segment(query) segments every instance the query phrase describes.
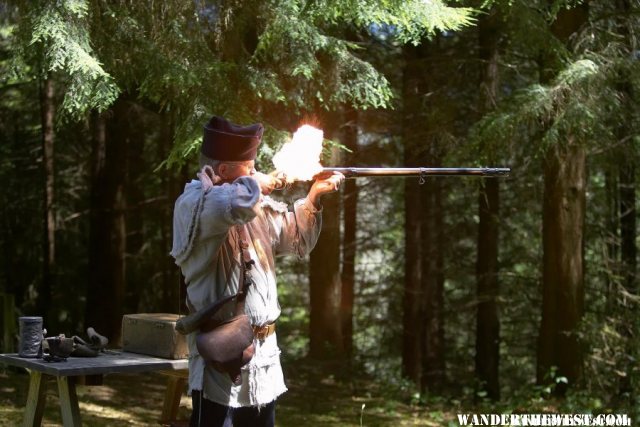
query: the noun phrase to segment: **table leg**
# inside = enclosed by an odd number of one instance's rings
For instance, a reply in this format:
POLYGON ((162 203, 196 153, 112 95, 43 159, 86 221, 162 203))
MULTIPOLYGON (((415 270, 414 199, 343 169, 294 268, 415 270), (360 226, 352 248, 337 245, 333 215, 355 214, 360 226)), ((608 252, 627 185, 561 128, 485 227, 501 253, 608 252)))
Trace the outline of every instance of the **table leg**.
POLYGON ((182 394, 186 384, 186 379, 184 376, 168 374, 167 388, 166 388, 162 412, 161 419, 162 422, 167 422, 174 421, 176 418, 182 394))
POLYGON ((23 424, 24 427, 40 426, 42 421, 45 399, 45 386, 42 373, 34 371, 30 371, 30 379, 28 395, 23 424))
POLYGON ((81 426, 81 421, 75 383, 74 379, 66 376, 59 376, 57 379, 60 404, 62 416, 63 424, 66 427, 72 427, 81 426))

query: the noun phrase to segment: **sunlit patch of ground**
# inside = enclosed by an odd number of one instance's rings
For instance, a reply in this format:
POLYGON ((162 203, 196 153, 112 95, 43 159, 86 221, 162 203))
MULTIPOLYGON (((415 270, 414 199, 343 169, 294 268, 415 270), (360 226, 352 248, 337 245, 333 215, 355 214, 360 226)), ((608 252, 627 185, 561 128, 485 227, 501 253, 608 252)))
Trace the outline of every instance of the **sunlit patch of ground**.
MULTIPOLYGON (((455 418, 455 412, 409 405, 398 396, 393 396, 384 386, 363 378, 336 379, 312 362, 302 360, 285 367, 287 383, 290 390, 279 399, 276 413, 277 425, 281 427, 320 426, 343 426, 348 427, 369 426, 434 426, 449 425, 455 418)), ((160 418, 167 378, 158 374, 116 374, 105 377, 103 386, 77 386, 78 397, 83 424, 90 426, 158 426, 160 418)), ((23 410, 27 395, 28 376, 24 371, 10 370, 0 366, 0 426, 13 426, 22 424, 23 410)), ((51 380, 47 385, 44 426, 60 426, 61 422, 56 383, 51 380)), ((185 392, 181 400, 179 419, 187 420, 191 410, 191 403, 185 392)))
MULTIPOLYGON (((158 374, 125 374, 121 375, 110 375, 105 377, 103 386, 76 386, 82 420, 84 425, 97 426, 140 426, 159 425, 167 378, 158 374)), ((12 370, 0 368, 0 426, 21 425, 28 391, 28 375, 22 371, 12 370)), ((47 381, 46 400, 43 426, 58 426, 62 424, 56 382, 47 381)), ((191 400, 183 395, 178 418, 187 419, 191 411, 191 400)))

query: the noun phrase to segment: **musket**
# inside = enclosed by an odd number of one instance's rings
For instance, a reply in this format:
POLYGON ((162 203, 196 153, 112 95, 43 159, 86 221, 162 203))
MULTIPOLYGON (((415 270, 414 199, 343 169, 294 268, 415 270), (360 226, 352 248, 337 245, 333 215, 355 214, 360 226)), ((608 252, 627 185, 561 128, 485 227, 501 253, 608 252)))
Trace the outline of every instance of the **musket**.
POLYGON ((364 167, 325 167, 322 172, 340 172, 347 178, 370 177, 390 177, 388 176, 402 177, 419 176, 421 179, 428 176, 470 176, 493 177, 502 177, 509 176, 510 172, 510 168, 495 168, 491 167, 473 168, 430 168, 426 167, 406 168, 396 168, 378 167, 374 168, 364 167))
MULTIPOLYGON (((511 169, 507 168, 484 167, 478 168, 431 168, 427 167, 405 168, 381 167, 324 167, 315 177, 334 172, 340 172, 347 178, 372 177, 419 177, 419 184, 423 184, 428 176, 475 176, 491 178, 496 177, 504 177, 509 176, 511 169)), ((290 185, 290 181, 275 188, 277 190, 281 190, 286 188, 290 185)), ((286 178, 286 174, 281 176, 286 178)))

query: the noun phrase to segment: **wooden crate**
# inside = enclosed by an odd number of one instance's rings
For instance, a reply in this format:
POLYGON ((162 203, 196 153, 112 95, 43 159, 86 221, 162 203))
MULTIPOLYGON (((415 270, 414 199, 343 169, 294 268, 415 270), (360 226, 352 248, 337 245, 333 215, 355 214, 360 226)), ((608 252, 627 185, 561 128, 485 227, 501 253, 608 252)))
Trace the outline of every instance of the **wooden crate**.
POLYGON ((177 314, 159 313, 139 313, 123 315, 122 330, 123 349, 124 351, 171 359, 180 359, 188 357, 188 349, 185 337, 175 330, 175 324, 179 317, 177 314))

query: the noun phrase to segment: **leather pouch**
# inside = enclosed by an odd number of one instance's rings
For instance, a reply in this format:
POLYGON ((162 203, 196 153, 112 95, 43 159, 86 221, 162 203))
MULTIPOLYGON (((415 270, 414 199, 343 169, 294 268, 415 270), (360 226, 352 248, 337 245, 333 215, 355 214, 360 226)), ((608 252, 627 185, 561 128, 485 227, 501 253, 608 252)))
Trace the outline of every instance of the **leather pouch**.
POLYGON ((248 252, 248 246, 249 238, 243 226, 237 226, 242 256, 239 292, 234 296, 213 305, 207 312, 207 318, 200 325, 199 331, 196 335, 196 345, 199 353, 205 361, 219 371, 229 375, 233 383, 237 385, 241 383, 241 368, 251 360, 255 352, 253 328, 249 318, 244 312, 244 308, 247 289, 251 282, 248 272, 252 267, 254 263, 248 252), (235 316, 222 322, 216 321, 212 318, 218 310, 231 299, 236 299, 235 316))
POLYGON ((235 384, 241 383, 241 367, 247 364, 251 359, 256 351, 253 343, 254 335, 250 320, 246 314, 241 314, 233 317, 209 329, 204 326, 196 336, 196 344, 199 354, 203 357, 206 362, 211 364, 219 371, 227 373, 235 384))

